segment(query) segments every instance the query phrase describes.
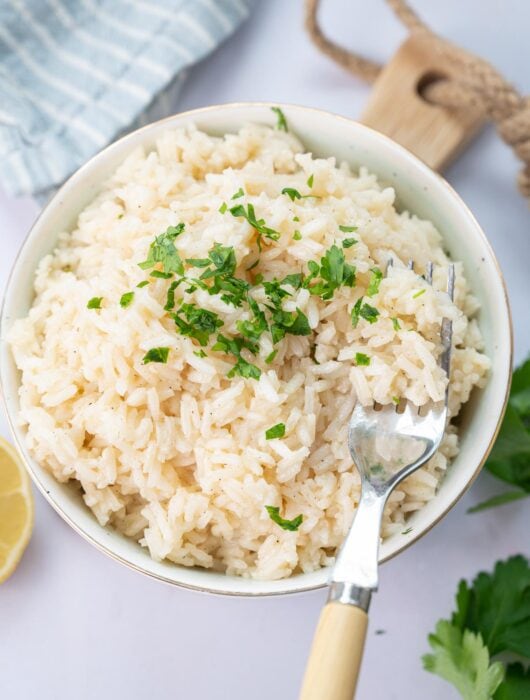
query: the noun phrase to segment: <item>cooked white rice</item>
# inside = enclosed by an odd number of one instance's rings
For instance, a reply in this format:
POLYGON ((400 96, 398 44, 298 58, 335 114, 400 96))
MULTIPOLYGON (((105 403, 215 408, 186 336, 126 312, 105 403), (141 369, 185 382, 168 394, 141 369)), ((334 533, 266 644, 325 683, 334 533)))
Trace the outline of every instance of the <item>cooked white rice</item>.
MULTIPOLYGON (((478 305, 468 290, 459 262, 454 305, 443 291, 448 260, 433 224, 394 208, 395 193, 362 167, 358 173, 332 159, 314 159, 292 134, 250 124, 234 135, 214 138, 192 127, 165 132, 152 151, 135 150, 105 185, 101 194, 81 213, 74 231, 61 233, 57 249, 41 261, 35 279, 35 300, 27 318, 15 322, 9 337, 21 375, 20 418, 27 429, 27 443, 34 458, 62 482, 78 480, 85 500, 101 524, 111 526, 148 548, 152 557, 188 566, 210 567, 241 576, 275 579, 330 564, 349 527, 359 496, 359 476, 347 451, 346 426, 355 401, 388 403, 400 396, 418 405, 443 398, 446 380, 438 367, 440 318, 452 318, 454 330, 450 408, 454 417, 475 386, 483 386, 490 362, 481 352, 481 334, 472 316, 478 305), (235 359, 205 347, 206 357, 197 356, 198 341, 179 334, 164 307, 169 281, 155 278, 145 288, 135 288, 150 273, 139 269, 155 236, 184 221, 186 231, 175 240, 182 258, 205 258, 215 242, 235 247, 238 265, 236 276, 248 279, 258 271, 268 280, 306 269, 307 260, 319 260, 332 245, 352 236, 359 242, 344 250, 347 261, 357 267, 356 287, 341 287, 328 302, 300 288, 284 301, 284 310, 303 310, 314 332, 310 337, 288 335, 277 345, 278 353, 270 366, 264 361, 273 349, 270 333, 262 335, 258 359, 244 355, 263 370, 259 380, 226 376, 235 359), (241 187, 245 193, 236 203, 255 205, 256 215, 282 234, 278 241, 265 241, 258 268, 245 272, 257 258, 256 233, 246 220, 219 210, 241 187), (362 319, 353 329, 350 315, 356 300, 365 293, 373 266, 384 269, 391 255, 395 264, 370 302, 381 314, 373 325, 362 319), (265 505, 279 506, 282 517, 304 516, 298 531, 285 531, 269 518, 265 505), (141 363, 148 349, 162 346, 171 348, 167 364, 141 363), (433 290, 419 276, 430 259, 436 266, 433 290), (265 431, 277 423, 286 424, 285 438, 266 440, 265 431), (293 201, 280 191, 286 186, 317 196, 293 201), (134 289, 136 298, 128 308, 120 308, 120 296, 134 289), (102 296, 102 310, 87 309, 88 299, 102 296), (356 366, 358 351, 370 356, 369 366, 356 366), (342 232, 338 225, 359 227, 355 233, 342 232), (405 269, 409 257, 416 261, 416 272, 405 269)), ((384 537, 401 530, 408 516, 433 498, 450 460, 458 453, 457 431, 451 425, 436 456, 392 494, 384 516, 384 537)), ((224 335, 237 335, 236 321, 250 317, 246 308, 235 308, 203 290, 187 293, 180 286, 176 295, 221 315, 224 335)), ((262 286, 252 293, 261 304, 265 299, 262 286)))

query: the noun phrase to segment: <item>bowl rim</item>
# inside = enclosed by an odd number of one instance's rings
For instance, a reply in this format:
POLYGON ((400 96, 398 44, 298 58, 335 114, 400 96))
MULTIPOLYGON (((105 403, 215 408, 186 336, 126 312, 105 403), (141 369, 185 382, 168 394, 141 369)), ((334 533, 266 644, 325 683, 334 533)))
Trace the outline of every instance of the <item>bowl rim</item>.
MULTIPOLYGON (((501 285, 509 330, 507 356, 510 370, 513 365, 514 339, 513 322, 506 282, 495 253, 479 222, 461 197, 442 175, 431 168, 417 156, 388 136, 356 120, 331 111, 294 103, 261 101, 244 101, 217 104, 178 112, 145 125, 128 133, 113 141, 92 156, 67 178, 41 210, 24 238, 15 258, 6 282, 0 309, 0 329, 4 328, 8 291, 13 282, 20 258, 34 231, 52 208, 58 204, 61 198, 70 187, 78 187, 82 184, 85 173, 99 160, 139 134, 148 132, 177 119, 194 119, 208 113, 245 108, 267 108, 278 107, 283 110, 298 110, 342 121, 368 132, 410 161, 418 168, 437 180, 439 186, 446 190, 474 226, 490 256, 501 285)), ((214 595, 247 598, 255 598, 298 594, 327 587, 327 582, 270 590, 243 591, 227 590, 180 581, 140 566, 96 539, 65 512, 60 503, 51 495, 25 455, 25 448, 22 442, 3 387, 4 364, 0 356, 0 394, 8 424, 16 446, 30 477, 45 499, 69 526, 97 549, 121 564, 148 577, 180 588, 214 595)), ((452 498, 445 509, 424 527, 396 548, 379 559, 379 564, 389 561, 426 535, 441 521, 473 484, 482 469, 499 433, 508 402, 512 376, 509 371, 502 404, 492 436, 476 468, 464 485, 452 498)), ((292 581, 294 577, 288 577, 280 581, 292 581)), ((5 339, 0 335, 0 343, 6 343, 5 339)))

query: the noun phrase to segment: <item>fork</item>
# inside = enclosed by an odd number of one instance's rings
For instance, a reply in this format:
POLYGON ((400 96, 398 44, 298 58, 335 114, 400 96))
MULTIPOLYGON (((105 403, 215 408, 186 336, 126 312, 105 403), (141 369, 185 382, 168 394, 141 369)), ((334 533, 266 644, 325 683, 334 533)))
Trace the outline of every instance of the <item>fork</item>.
MULTIPOLYGON (((355 406, 349 423, 348 442, 350 453, 361 477, 361 495, 353 523, 339 552, 330 578, 328 600, 322 612, 315 634, 299 700, 351 700, 354 695, 362 657, 368 620, 368 611, 372 592, 378 589, 378 555, 382 517, 387 499, 396 486, 430 459, 439 447, 445 430, 448 410, 448 393, 452 336, 452 322, 443 317, 440 328, 441 352, 439 363, 446 374, 448 381, 444 399, 425 413, 401 400, 398 405, 355 406)), ((447 293, 452 301, 454 296, 455 271, 452 263, 448 268, 447 293)), ((433 263, 427 263, 425 277, 426 282, 432 285, 433 263)), ((387 265, 386 275, 394 262, 391 258, 387 265)), ((414 263, 409 260, 408 269, 414 269, 414 263)))

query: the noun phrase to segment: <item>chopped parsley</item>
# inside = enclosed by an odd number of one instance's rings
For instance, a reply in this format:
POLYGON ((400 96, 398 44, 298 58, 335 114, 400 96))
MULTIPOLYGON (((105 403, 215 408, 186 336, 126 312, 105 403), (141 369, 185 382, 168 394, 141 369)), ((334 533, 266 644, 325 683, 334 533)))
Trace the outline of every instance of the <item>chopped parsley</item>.
POLYGON ((271 110, 275 113, 277 117, 277 121, 276 128, 283 131, 288 132, 288 124, 285 116, 282 110, 278 107, 271 107, 271 110))
POLYGON ((399 405, 400 401, 400 398, 397 396, 392 396, 391 398, 393 403, 396 405, 399 405))
POLYGON ((358 227, 354 226, 351 226, 339 225, 339 230, 346 233, 350 233, 354 232, 358 230, 358 227))
POLYGON ((276 350, 273 350, 265 359, 265 363, 267 364, 271 364, 275 358, 278 352, 277 348, 276 350))
POLYGON ((383 272, 378 268, 373 268, 371 271, 370 281, 367 289, 366 294, 369 297, 375 296, 379 290, 380 284, 383 278, 383 272))
POLYGON ((212 351, 219 351, 233 355, 238 359, 227 375, 230 378, 236 375, 246 378, 260 379, 261 374, 261 370, 255 365, 245 360, 241 355, 241 350, 245 348, 256 354, 258 348, 246 339, 241 337, 230 338, 218 333, 216 342, 212 347, 212 351))
POLYGON ((159 270, 154 269, 150 274, 150 277, 162 279, 171 279, 173 276, 173 274, 168 272, 167 273, 159 270))
POLYGON ((224 202, 220 205, 219 210, 219 211, 221 214, 225 214, 228 208, 228 206, 226 202, 224 202))
POLYGON ((254 269, 259 263, 259 258, 257 258, 250 266, 246 268, 246 271, 250 271, 254 269))
POLYGON ((207 357, 207 356, 206 352, 202 349, 201 349, 194 351, 194 353, 193 354, 201 358, 203 358, 207 357))
POLYGON ((254 364, 250 363, 240 356, 233 367, 228 373, 227 376, 231 378, 236 375, 240 376, 244 378, 249 378, 259 380, 261 374, 261 370, 254 364))
POLYGON ((288 520, 281 517, 279 513, 279 507, 267 505, 265 507, 268 513, 271 520, 272 520, 283 529, 289 531, 297 531, 302 523, 303 521, 303 515, 300 514, 291 520, 288 520))
POLYGON ((392 320, 393 328, 396 332, 397 331, 401 329, 401 327, 400 323, 397 317, 392 317, 391 320, 392 320))
POLYGON ((284 423, 279 423, 266 430, 265 435, 266 439, 268 440, 281 438, 285 436, 286 427, 284 423))
POLYGON ((247 203, 247 208, 240 204, 230 208, 230 213, 236 218, 240 217, 245 218, 250 225, 257 231, 259 235, 272 240, 278 240, 280 237, 280 233, 272 228, 266 226, 264 219, 256 219, 254 207, 251 203, 247 203))
POLYGON ((163 268, 163 273, 176 273, 180 275, 184 275, 184 270, 182 261, 174 243, 177 237, 184 231, 185 223, 181 223, 176 226, 170 226, 164 233, 157 236, 150 246, 148 256, 146 260, 138 264, 140 268, 144 270, 154 268, 156 264, 161 263, 163 268))
POLYGON ((167 363, 168 358, 169 354, 169 347, 156 347, 149 350, 144 357, 142 362, 143 364, 154 363, 167 363))
POLYGON ((355 356, 355 364, 359 366, 369 366, 371 361, 371 358, 367 355, 363 353, 359 352, 357 352, 355 356))
POLYGON ((294 289, 298 290, 302 286, 303 280, 303 275, 300 273, 293 273, 288 275, 282 280, 281 284, 283 285, 287 284, 292 286, 294 289))
POLYGON ((201 346, 206 346, 209 340, 210 335, 223 325, 223 322, 216 313, 199 307, 192 303, 183 303, 177 311, 172 317, 179 330, 182 335, 196 339, 201 346))
POLYGON ((185 262, 192 267, 197 268, 204 268, 210 266, 212 263, 211 259, 207 258, 188 258, 185 262))
POLYGON ((104 297, 93 297, 88 301, 87 305, 87 309, 97 310, 101 309, 101 305, 103 298, 104 297))
POLYGON ((282 189, 281 194, 285 194, 286 195, 293 201, 296 199, 302 199, 302 196, 299 191, 293 188, 286 187, 282 189))
POLYGON ((245 194, 244 189, 240 187, 237 192, 232 195, 231 199, 234 200, 243 197, 245 194))
POLYGON ((272 313, 272 322, 271 329, 272 339, 275 344, 284 338, 286 334, 301 336, 306 336, 311 334, 311 329, 306 315, 299 309, 294 312, 285 311, 280 308, 276 308, 272 313))
POLYGON ((269 327, 264 313, 260 308, 257 302, 253 298, 249 296, 248 301, 253 316, 252 320, 237 321, 236 324, 237 328, 241 335, 253 342, 258 342, 261 336, 269 327))
POLYGON ((299 222, 300 220, 301 219, 297 216, 294 216, 293 219, 294 222, 299 222))
POLYGON ((134 293, 135 292, 132 291, 125 293, 121 296, 120 302, 119 302, 121 307, 124 308, 128 307, 132 302, 134 298, 134 293))
POLYGON ((293 240, 294 240, 298 241, 302 239, 301 231, 297 230, 296 229, 293 235, 293 240))
POLYGON ((410 527, 400 533, 403 535, 406 535, 412 532, 413 528, 411 527, 410 527))
POLYGON ((426 288, 424 288, 413 294, 412 298, 414 299, 418 298, 423 295, 426 291, 426 288))
POLYGON ((344 252, 334 244, 331 247, 320 260, 320 264, 313 261, 308 261, 308 266, 310 273, 304 281, 304 285, 312 295, 320 296, 322 300, 327 300, 332 299, 336 290, 341 286, 354 287, 356 279, 355 267, 345 261, 344 252))
POLYGON ((376 322, 380 312, 374 307, 366 303, 363 303, 363 297, 360 297, 354 306, 351 313, 352 326, 355 328, 358 324, 360 317, 372 324, 376 322))
POLYGON ((307 180, 307 185, 310 189, 311 188, 313 187, 314 179, 314 174, 311 174, 307 180))
POLYGON ((149 284, 149 280, 144 280, 140 282, 135 286, 138 288, 142 288, 148 285, 149 284))
POLYGON ((349 248, 351 247, 358 242, 355 238, 347 238, 343 240, 342 243, 343 248, 349 248))

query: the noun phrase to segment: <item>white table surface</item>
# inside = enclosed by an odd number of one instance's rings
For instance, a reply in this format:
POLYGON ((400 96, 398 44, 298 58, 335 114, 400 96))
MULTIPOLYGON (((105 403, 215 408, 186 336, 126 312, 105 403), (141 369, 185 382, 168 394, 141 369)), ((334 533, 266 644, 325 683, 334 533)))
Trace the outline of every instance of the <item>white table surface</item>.
MULTIPOLYGON (((283 598, 252 600, 206 596, 167 586, 130 571, 94 549, 67 526, 37 492, 35 535, 15 575, 0 588, 0 697, 11 700, 105 700, 109 698, 168 700, 293 700, 296 696, 314 627, 326 594, 321 591, 283 598)), ((501 483, 483 473, 467 495, 432 532, 381 570, 380 592, 373 599, 367 649, 357 698, 443 700, 457 697, 449 685, 422 670, 420 657, 427 649, 426 637, 438 618, 450 613, 458 579, 491 567, 496 559, 528 549, 528 510, 525 501, 471 516, 465 513, 469 506, 503 489, 501 483)), ((261 0, 250 22, 220 50, 193 71, 178 103, 182 109, 222 102, 249 100, 289 101, 328 109, 352 117, 358 117, 369 88, 317 53, 302 31, 301 0, 261 0)), ((516 360, 521 360, 530 349, 529 297, 530 287, 530 210, 515 188, 516 160, 490 129, 485 131, 446 175, 476 213, 496 251, 509 285, 515 324, 516 360)), ((416 0, 415 5, 444 34, 487 57, 525 91, 530 92, 528 33, 530 6, 525 0, 480 0, 432 2, 416 0)), ((323 18, 329 33, 382 59, 387 58, 404 34, 381 2, 326 0, 323 18)), ((39 208, 29 199, 15 201, 0 193, 0 290, 4 287, 12 261, 39 208)), ((0 435, 9 435, 4 417, 0 415, 0 435)))

